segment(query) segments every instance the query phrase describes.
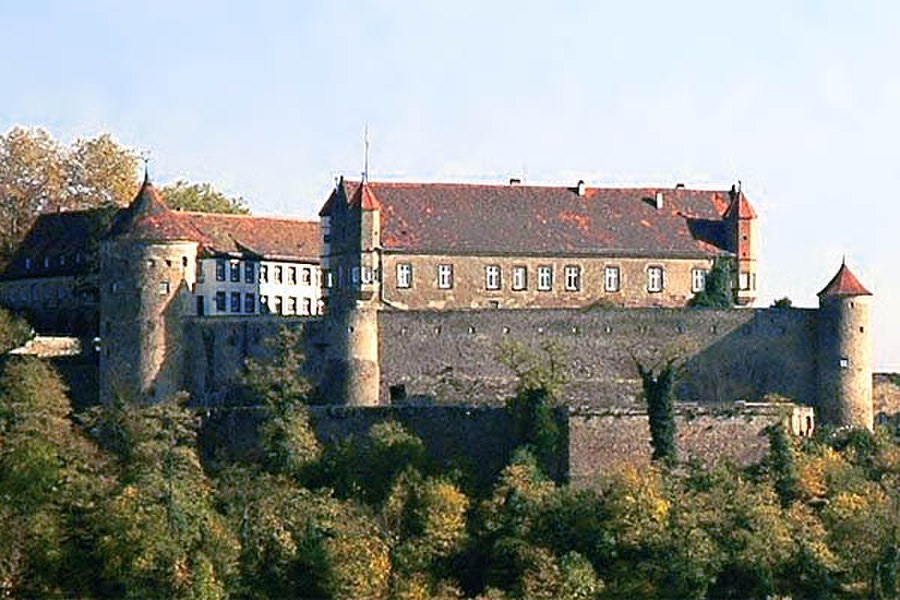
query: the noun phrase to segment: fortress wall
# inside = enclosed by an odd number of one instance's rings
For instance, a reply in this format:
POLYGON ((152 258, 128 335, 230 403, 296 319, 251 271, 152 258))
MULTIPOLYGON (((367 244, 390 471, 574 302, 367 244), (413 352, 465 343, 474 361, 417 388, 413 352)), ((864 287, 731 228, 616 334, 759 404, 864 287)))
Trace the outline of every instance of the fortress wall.
POLYGON ((498 345, 509 340, 534 348, 552 340, 566 354, 571 382, 565 397, 570 405, 599 407, 622 406, 639 407, 640 384, 631 354, 646 364, 658 364, 669 356, 688 356, 676 395, 683 401, 715 403, 757 399, 767 393, 776 393, 802 403, 813 403, 816 389, 815 340, 816 311, 799 309, 731 310, 650 308, 646 309, 575 309, 379 312, 382 399, 390 397, 390 386, 403 386, 408 399, 436 398, 442 404, 497 403, 513 391, 515 374, 496 360, 498 345))
MULTIPOLYGON (((651 450, 649 424, 646 413, 637 411, 609 410, 605 411, 579 411, 569 416, 569 477, 572 485, 587 486, 598 476, 618 470, 625 466, 644 467, 650 464, 651 450)), ((765 429, 785 418, 779 411, 699 411, 680 411, 677 417, 677 444, 680 462, 696 461, 708 466, 728 461, 743 467, 763 460, 770 448, 765 429)))
POLYGON ((305 374, 316 382, 322 381, 327 363, 328 336, 325 332, 326 326, 322 319, 310 317, 249 316, 245 317, 198 317, 185 319, 183 342, 183 370, 182 377, 184 388, 190 392, 195 403, 208 406, 228 403, 243 372, 247 358, 263 359, 272 355, 273 345, 282 327, 302 331, 304 350, 307 357, 305 374))

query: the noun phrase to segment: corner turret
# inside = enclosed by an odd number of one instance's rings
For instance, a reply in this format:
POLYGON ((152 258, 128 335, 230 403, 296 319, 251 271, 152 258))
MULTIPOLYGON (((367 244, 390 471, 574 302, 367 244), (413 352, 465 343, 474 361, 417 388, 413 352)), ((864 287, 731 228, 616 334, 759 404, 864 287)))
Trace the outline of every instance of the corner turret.
POLYGON ((737 278, 736 303, 742 306, 750 305, 755 301, 757 294, 757 266, 759 239, 757 215, 747 198, 743 193, 739 185, 732 187, 730 192, 731 202, 724 215, 724 219, 729 225, 731 240, 730 248, 736 255, 737 278))
POLYGON ((196 281, 197 233, 166 206, 161 196, 146 174, 141 187, 132 203, 117 216, 109 232, 100 243, 100 325, 101 349, 99 375, 101 402, 109 402, 118 397, 130 401, 163 399, 181 388, 181 318, 190 311, 190 290, 196 281))
POLYGON ((837 273, 819 294, 818 345, 818 406, 822 422, 834 425, 873 429, 872 371, 872 353, 871 330, 869 325, 872 294, 863 286, 843 261, 837 273))

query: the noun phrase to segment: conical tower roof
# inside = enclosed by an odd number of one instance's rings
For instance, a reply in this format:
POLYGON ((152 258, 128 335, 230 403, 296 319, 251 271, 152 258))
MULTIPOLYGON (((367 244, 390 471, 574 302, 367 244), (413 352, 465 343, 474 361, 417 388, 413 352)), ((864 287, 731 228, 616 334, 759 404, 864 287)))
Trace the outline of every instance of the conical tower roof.
POLYGON ((146 241, 196 240, 199 234, 172 210, 167 207, 159 191, 154 187, 145 170, 145 177, 140 189, 131 204, 117 215, 107 236, 109 238, 123 238, 146 241))
POLYGON ((873 295, 859 281, 847 266, 845 260, 836 274, 822 290, 818 294, 819 297, 839 296, 868 296, 873 295))

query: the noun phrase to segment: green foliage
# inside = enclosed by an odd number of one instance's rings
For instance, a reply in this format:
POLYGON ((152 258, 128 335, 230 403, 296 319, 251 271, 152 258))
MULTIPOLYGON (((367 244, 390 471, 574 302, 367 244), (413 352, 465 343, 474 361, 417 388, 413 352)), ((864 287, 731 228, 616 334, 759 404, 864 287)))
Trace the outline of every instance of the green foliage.
POLYGON ((0 137, 0 266, 12 253, 41 212, 62 209, 80 209, 113 204, 123 205, 131 200, 137 188, 136 166, 138 158, 133 150, 120 145, 108 134, 102 134, 94 138, 77 140, 69 147, 63 146, 44 129, 14 127, 0 137))
POLYGON ((733 282, 734 274, 733 261, 726 259, 718 258, 706 276, 705 288, 694 295, 689 302, 687 306, 705 308, 732 308, 734 304, 733 282))
POLYGON ((533 453, 544 472, 548 474, 556 474, 563 439, 563 435, 554 416, 554 411, 547 393, 542 389, 525 389, 507 401, 506 406, 512 417, 514 435, 518 446, 525 446, 533 453))
POLYGON ((178 179, 175 183, 164 186, 160 191, 167 206, 175 210, 215 213, 242 214, 250 214, 245 200, 241 197, 229 197, 213 188, 210 183, 191 183, 178 179))
POLYGON ((33 332, 27 321, 7 310, 0 308, 0 355, 4 354, 10 350, 21 346, 32 337, 33 332))
POLYGON ((783 297, 776 300, 772 303, 771 308, 792 308, 792 300, 788 297, 783 297))
POLYGON ((243 382, 248 392, 250 402, 267 407, 269 417, 261 426, 261 442, 267 454, 269 468, 274 472, 290 474, 301 479, 309 475, 309 469, 321 456, 321 448, 310 423, 306 406, 313 396, 314 390, 308 379, 301 374, 306 357, 301 350, 302 342, 300 332, 283 326, 273 342, 272 355, 265 361, 251 359, 247 361, 243 382))
POLYGON ((677 449, 675 439, 676 430, 674 406, 674 387, 676 375, 675 359, 670 359, 660 368, 657 374, 652 367, 646 367, 634 358, 642 384, 644 396, 647 406, 653 459, 671 465, 677 461, 677 449))
POLYGON ((798 493, 798 476, 793 446, 785 424, 772 425, 768 430, 770 449, 769 461, 771 468, 776 491, 783 507, 787 508, 791 506, 797 497, 798 493))
POLYGON ((517 378, 517 394, 524 396, 540 390, 552 402, 558 400, 563 389, 568 382, 569 378, 565 367, 568 361, 564 351, 557 343, 550 341, 542 343, 538 351, 514 341, 509 341, 498 344, 496 355, 497 360, 512 370, 517 378))

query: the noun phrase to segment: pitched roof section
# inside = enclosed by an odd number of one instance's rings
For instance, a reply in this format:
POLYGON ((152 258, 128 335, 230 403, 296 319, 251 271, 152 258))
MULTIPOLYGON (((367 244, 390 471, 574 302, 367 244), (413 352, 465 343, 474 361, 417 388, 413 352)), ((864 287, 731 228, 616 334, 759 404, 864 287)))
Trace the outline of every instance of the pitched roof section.
MULTIPOLYGON (((731 199, 728 192, 650 188, 587 188, 583 196, 578 196, 577 188, 559 187, 367 182, 366 187, 381 209, 382 245, 388 250, 428 253, 464 253, 540 255, 581 254, 706 257, 728 253, 728 238, 723 219, 731 199), (656 196, 659 191, 663 196, 662 208, 656 208, 656 196)), ((359 182, 342 181, 319 214, 329 215, 340 195, 350 207, 356 198, 365 198, 359 182)))
POLYGON ((349 202, 349 206, 360 206, 362 210, 368 211, 381 209, 381 205, 371 188, 366 182, 356 187, 356 190, 349 202))
POLYGON ((15 279, 29 277, 46 277, 79 275, 88 273, 95 267, 93 260, 99 241, 107 232, 112 221, 119 209, 110 207, 85 210, 40 214, 2 274, 2 279, 15 279), (30 269, 26 268, 26 259, 30 259, 30 269), (47 267, 44 267, 44 258, 48 258, 47 267))
POLYGON ((738 219, 754 219, 758 216, 749 201, 741 191, 737 191, 733 198, 733 199, 724 216, 724 218, 731 218, 736 211, 738 219))
POLYGON ((117 215, 107 237, 144 241, 175 241, 194 240, 198 234, 188 224, 177 218, 176 213, 166 206, 160 194, 145 175, 144 181, 136 197, 131 204, 117 215))
POLYGON ((855 296, 872 295, 859 281, 854 274, 850 271, 845 262, 842 262, 840 269, 827 285, 819 292, 818 296, 855 296))
POLYGON ((185 221, 198 234, 196 238, 206 254, 221 254, 248 253, 272 259, 301 260, 308 262, 318 262, 321 254, 320 236, 318 222, 292 219, 191 212, 175 212, 176 217, 185 221))

